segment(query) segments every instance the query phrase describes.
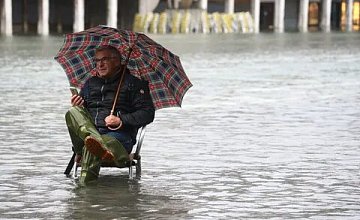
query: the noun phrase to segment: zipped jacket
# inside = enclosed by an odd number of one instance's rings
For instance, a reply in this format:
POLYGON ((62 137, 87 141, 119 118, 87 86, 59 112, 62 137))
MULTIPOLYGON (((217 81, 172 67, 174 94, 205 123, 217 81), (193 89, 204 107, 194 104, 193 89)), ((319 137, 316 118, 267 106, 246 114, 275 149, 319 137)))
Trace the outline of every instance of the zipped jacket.
MULTIPOLYGON (((126 69, 123 81, 117 101, 114 112, 122 121, 122 127, 118 130, 120 131, 129 133, 134 141, 136 138, 137 129, 150 123, 154 120, 155 110, 149 91, 148 82, 137 78, 130 74, 126 69)), ((105 122, 105 118, 110 115, 114 99, 121 76, 122 74, 118 73, 107 79, 104 79, 97 76, 94 76, 87 80, 80 92, 80 96, 82 96, 84 100, 84 107, 88 110, 92 117, 95 125, 98 129, 102 128, 106 129, 105 122)))

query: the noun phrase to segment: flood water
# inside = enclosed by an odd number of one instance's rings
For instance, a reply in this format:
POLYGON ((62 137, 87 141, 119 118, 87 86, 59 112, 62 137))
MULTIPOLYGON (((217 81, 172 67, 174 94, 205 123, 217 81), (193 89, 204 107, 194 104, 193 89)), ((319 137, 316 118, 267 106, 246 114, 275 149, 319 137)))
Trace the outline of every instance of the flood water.
POLYGON ((185 70, 194 85, 184 97, 182 108, 170 108, 157 111, 155 121, 148 127, 142 149, 142 178, 129 179, 127 169, 101 169, 99 180, 83 188, 74 178, 66 177, 63 172, 71 156, 71 145, 64 120, 64 114, 70 106, 70 96, 67 79, 61 67, 53 59, 62 42, 62 37, 48 37, 20 36, 0 37, 0 219, 241 219, 245 218, 256 219, 360 219, 360 37, 359 33, 314 33, 302 34, 288 33, 284 34, 264 34, 151 36, 180 56, 185 70))

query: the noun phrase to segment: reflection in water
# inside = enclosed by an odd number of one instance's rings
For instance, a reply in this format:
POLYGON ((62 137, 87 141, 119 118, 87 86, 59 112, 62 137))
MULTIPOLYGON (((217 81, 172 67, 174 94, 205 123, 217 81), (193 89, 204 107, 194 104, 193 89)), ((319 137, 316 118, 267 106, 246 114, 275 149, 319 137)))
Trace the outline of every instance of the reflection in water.
POLYGON ((90 183, 85 187, 75 187, 73 191, 74 197, 69 201, 70 207, 68 219, 75 219, 81 218, 86 219, 93 219, 96 215, 96 219, 115 219, 123 216, 134 219, 138 219, 147 215, 147 213, 170 216, 174 215, 185 217, 188 210, 181 208, 182 204, 173 200, 169 196, 163 195, 157 195, 152 191, 149 195, 146 189, 141 189, 141 181, 134 179, 130 180, 125 176, 116 176, 112 175, 104 175, 96 182, 90 183))
POLYGON ((154 36, 159 42, 181 56, 185 69, 194 85, 185 96, 182 108, 164 109, 156 112, 155 122, 148 127, 142 151, 142 175, 140 179, 128 180, 126 169, 102 169, 98 181, 81 188, 75 180, 64 177, 63 172, 71 156, 70 143, 64 120, 64 114, 69 107, 70 94, 66 77, 61 68, 52 58, 62 42, 62 37, 22 37, 2 38, 0 42, 0 144, 0 218, 69 219, 170 219, 224 219, 253 218, 257 219, 278 218, 284 219, 299 218, 345 218, 354 219, 360 215, 359 167, 360 153, 359 148, 360 125, 358 104, 360 100, 360 76, 359 37, 357 33, 310 33, 304 34, 215 35, 154 36))

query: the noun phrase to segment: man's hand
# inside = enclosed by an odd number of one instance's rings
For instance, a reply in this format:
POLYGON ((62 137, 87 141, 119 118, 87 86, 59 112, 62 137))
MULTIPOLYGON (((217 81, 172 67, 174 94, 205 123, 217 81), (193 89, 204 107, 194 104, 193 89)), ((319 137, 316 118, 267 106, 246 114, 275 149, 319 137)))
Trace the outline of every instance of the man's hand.
POLYGON ((81 96, 77 95, 73 95, 71 98, 71 102, 72 106, 83 106, 84 102, 83 98, 81 96))
POLYGON ((119 129, 121 127, 122 123, 121 119, 119 117, 112 115, 110 115, 105 118, 105 125, 109 128, 114 128, 119 129))

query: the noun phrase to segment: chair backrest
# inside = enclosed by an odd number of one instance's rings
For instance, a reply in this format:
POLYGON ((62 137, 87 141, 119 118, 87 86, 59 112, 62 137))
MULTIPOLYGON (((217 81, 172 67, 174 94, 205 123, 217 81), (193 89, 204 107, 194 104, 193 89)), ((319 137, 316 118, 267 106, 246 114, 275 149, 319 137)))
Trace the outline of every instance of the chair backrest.
POLYGON ((139 128, 137 136, 136 150, 134 154, 136 155, 134 156, 139 156, 141 148, 145 134, 145 132, 146 126, 142 126, 144 127, 139 128))

